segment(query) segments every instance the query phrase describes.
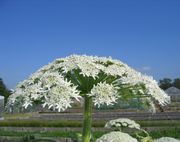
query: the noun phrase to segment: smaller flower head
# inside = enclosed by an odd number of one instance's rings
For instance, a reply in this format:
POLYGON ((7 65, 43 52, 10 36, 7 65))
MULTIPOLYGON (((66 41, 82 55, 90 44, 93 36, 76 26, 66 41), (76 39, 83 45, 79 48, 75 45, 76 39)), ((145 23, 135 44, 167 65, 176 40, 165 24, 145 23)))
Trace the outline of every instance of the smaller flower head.
POLYGON ((112 84, 108 84, 105 82, 101 83, 103 82, 98 83, 96 86, 95 85, 92 89, 89 95, 88 93, 88 96, 93 96, 93 98, 94 104, 99 106, 103 104, 111 105, 112 104, 117 100, 119 96, 118 97, 118 93, 117 89, 119 88, 113 86, 112 84))
POLYGON ((131 128, 135 129, 140 130, 140 125, 134 121, 127 118, 118 118, 120 119, 110 120, 110 121, 106 123, 105 127, 108 128, 116 128, 114 129, 118 128, 116 129, 127 127, 127 128, 131 128))
POLYGON ((109 133, 108 133, 97 139, 96 142, 139 142, 134 138, 129 135, 129 134, 121 132, 111 132, 109 133))

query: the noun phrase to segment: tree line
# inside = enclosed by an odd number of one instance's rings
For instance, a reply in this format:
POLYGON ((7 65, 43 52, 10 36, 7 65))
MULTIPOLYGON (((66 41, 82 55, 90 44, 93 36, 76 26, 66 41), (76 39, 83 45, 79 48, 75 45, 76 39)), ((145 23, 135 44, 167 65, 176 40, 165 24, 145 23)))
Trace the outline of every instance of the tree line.
POLYGON ((180 89, 180 78, 171 79, 169 78, 165 78, 159 81, 159 87, 163 89, 164 90, 168 89, 170 87, 175 87, 179 89, 180 89))
POLYGON ((0 78, 0 95, 3 96, 4 96, 4 104, 6 104, 8 98, 11 94, 12 93, 11 90, 8 89, 4 83, 2 78, 0 78))

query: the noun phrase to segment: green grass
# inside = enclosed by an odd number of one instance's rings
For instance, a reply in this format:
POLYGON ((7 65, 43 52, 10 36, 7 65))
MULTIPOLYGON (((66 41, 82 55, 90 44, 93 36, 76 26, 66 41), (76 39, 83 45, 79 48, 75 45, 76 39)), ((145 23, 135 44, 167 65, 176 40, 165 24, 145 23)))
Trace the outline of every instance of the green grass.
MULTIPOLYGON (((18 120, 3 120, 5 121, 0 121, 0 127, 4 126, 9 127, 82 127, 82 122, 80 121, 72 121, 54 120, 18 120)), ((180 120, 174 120, 172 121, 168 120, 163 120, 159 121, 136 121, 143 127, 180 127, 180 120)), ((104 126, 106 122, 104 121, 94 121, 92 125, 94 127, 104 127, 104 126)))
MULTIPOLYGON (((45 132, 20 132, 8 131, 4 131, 0 130, 0 136, 12 136, 23 137, 28 135, 32 135, 40 137, 56 137, 69 138, 67 137, 71 138, 75 138, 77 133, 81 133, 79 132, 75 132, 69 131, 71 132, 61 131, 45 132)), ((102 135, 106 133, 104 132, 94 132, 93 134, 95 138, 102 136, 102 135)))
POLYGON ((37 115, 37 113, 31 113, 33 112, 29 113, 19 113, 9 114, 7 113, 3 114, 3 117, 6 119, 13 119, 26 118, 32 117, 33 115, 37 115))
MULTIPOLYGON (((80 121, 70 121, 54 120, 50 121, 50 120, 23 120, 18 121, 16 120, 3 120, 5 121, 0 121, 0 127, 4 126, 11 127, 82 127, 82 122, 80 121)), ((94 122, 93 125, 93 127, 104 127, 105 123, 106 122, 94 122)))
MULTIPOLYGON (((81 133, 79 132, 71 132, 73 131, 69 132, 62 131, 46 132, 20 132, 4 131, 0 130, 0 136, 17 136, 22 137, 28 135, 32 135, 40 137, 62 137, 67 138, 67 137, 71 138, 75 138, 77 133, 81 133)), ((169 128, 171 129, 164 130, 154 131, 149 133, 151 137, 156 138, 165 137, 165 136, 177 138, 180 138, 180 128, 169 128)), ((104 132, 94 132, 93 134, 95 138, 97 138, 103 135, 104 134, 106 133, 104 132)))
POLYGON ((157 131, 153 131, 149 133, 151 137, 152 136, 153 138, 168 137, 180 138, 180 128, 178 128, 174 127, 176 128, 172 128, 165 130, 157 131))
POLYGON ((158 120, 160 121, 156 120, 155 121, 153 120, 151 121, 137 121, 140 125, 142 127, 180 127, 180 120, 158 120))
POLYGON ((21 121, 13 120, 6 120, 4 121, 0 121, 0 126, 18 127, 80 127, 82 126, 81 122, 71 121, 51 121, 35 120, 19 120, 21 121))
MULTIPOLYGON (((69 121, 55 120, 51 121, 47 120, 18 120, 20 121, 14 120, 3 120, 5 121, 0 121, 0 127, 6 126, 7 127, 73 127, 82 127, 82 122, 80 121, 69 121)), ((150 132, 150 136, 154 138, 158 138, 166 136, 170 137, 179 138, 180 138, 180 120, 162 120, 158 121, 136 121, 143 127, 164 127, 169 129, 163 129, 156 131, 157 130, 150 132)), ((70 131, 63 131, 43 132, 22 132, 6 131, 0 130, 0 136, 14 136, 23 137, 29 135, 36 135, 39 137, 62 137, 76 138, 77 135, 75 134, 78 132, 70 131)), ((94 126, 92 127, 104 127, 104 126, 106 122, 104 121, 94 121, 92 125, 94 126)), ((95 139, 101 136, 107 132, 94 132, 93 134, 95 139)))

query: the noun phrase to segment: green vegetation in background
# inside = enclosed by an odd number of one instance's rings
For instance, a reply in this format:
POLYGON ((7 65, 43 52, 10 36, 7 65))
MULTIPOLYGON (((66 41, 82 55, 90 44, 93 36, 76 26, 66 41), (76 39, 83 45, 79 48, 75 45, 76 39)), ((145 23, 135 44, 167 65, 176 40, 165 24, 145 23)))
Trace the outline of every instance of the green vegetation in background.
MULTIPOLYGON (((19 121, 15 120, 2 120, 4 121, 0 121, 0 127, 4 126, 11 127, 82 127, 82 123, 81 121, 63 120, 23 120, 19 121)), ((136 121, 143 127, 180 127, 180 120, 161 120, 159 121, 136 121)), ((104 127, 106 121, 93 121, 92 127, 104 127)))
POLYGON ((177 127, 173 128, 170 128, 166 130, 154 131, 153 131, 149 133, 152 138, 153 136, 154 140, 155 138, 166 137, 180 138, 180 128, 175 128, 177 127))
MULTIPOLYGON (((46 132, 18 132, 8 131, 4 131, 0 130, 0 136, 16 136, 20 137, 28 135, 33 135, 41 137, 56 137, 69 138, 67 137, 71 138, 75 138, 78 132, 74 132, 72 131, 68 132, 62 131, 46 132)), ((161 130, 149 132, 150 136, 154 138, 158 138, 167 136, 168 137, 180 138, 180 128, 168 128, 170 129, 162 130, 161 130)), ((101 136, 107 132, 97 132, 97 131, 92 134, 94 134, 94 138, 97 138, 101 136)))
MULTIPOLYGON (((46 120, 23 120, 19 121, 15 120, 3 120, 5 121, 0 121, 0 126, 18 127, 82 127, 82 122, 80 121, 71 121, 53 120, 52 121, 46 120)), ((105 123, 105 121, 100 121, 102 122, 95 122, 92 124, 94 128, 95 127, 104 127, 105 123)))
POLYGON ((11 91, 7 89, 6 85, 4 83, 2 78, 0 78, 0 95, 4 96, 4 105, 5 105, 9 96, 11 95, 11 91))
POLYGON ((173 80, 169 78, 165 78, 159 81, 159 83, 160 88, 162 88, 164 90, 168 89, 170 87, 175 87, 179 89, 180 89, 180 78, 176 78, 173 80))

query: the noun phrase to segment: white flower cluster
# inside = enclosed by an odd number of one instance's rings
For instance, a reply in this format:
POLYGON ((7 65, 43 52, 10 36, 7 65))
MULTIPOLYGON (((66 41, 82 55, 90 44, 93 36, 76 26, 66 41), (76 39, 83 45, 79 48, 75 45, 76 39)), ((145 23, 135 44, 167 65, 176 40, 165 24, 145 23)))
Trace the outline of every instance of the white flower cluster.
POLYGON ((129 68, 126 76, 123 76, 119 81, 123 84, 135 85, 138 84, 144 84, 146 89, 146 90, 144 93, 143 90, 141 90, 142 92, 143 93, 149 96, 150 97, 151 97, 158 101, 162 106, 168 104, 170 102, 170 98, 163 90, 159 88, 157 81, 152 78, 154 77, 144 75, 139 72, 138 72, 133 69, 129 68))
POLYGON ((82 88, 87 89, 86 95, 92 96, 95 104, 96 105, 100 106, 101 104, 105 104, 109 105, 116 101, 120 96, 118 91, 124 84, 129 85, 135 85, 141 83, 143 83, 147 89, 147 92, 142 92, 145 94, 150 95, 158 101, 163 105, 168 102, 169 98, 158 86, 156 81, 151 78, 141 74, 132 69, 125 64, 117 60, 114 60, 110 58, 88 56, 84 55, 74 55, 64 58, 57 59, 53 62, 45 66, 40 69, 26 80, 19 84, 15 90, 13 95, 11 95, 9 103, 15 103, 15 101, 22 101, 25 108, 33 104, 33 102, 41 101, 42 105, 51 108, 57 109, 60 111, 70 107, 74 100, 80 100, 82 92, 82 88), (108 82, 106 79, 110 79, 114 77, 116 80, 112 82, 108 82), (89 90, 86 87, 91 86, 89 90), (77 73, 81 75, 82 76, 77 76, 77 73), (86 85, 84 88, 84 81, 86 85))
POLYGON ((108 133, 97 139, 96 142, 139 142, 134 138, 129 135, 129 134, 121 132, 111 132, 109 133, 108 133))
POLYGON ((117 75, 122 76, 126 71, 124 64, 122 62, 115 60, 110 59, 112 58, 97 57, 82 55, 74 55, 64 58, 57 59, 55 62, 59 64, 55 67, 58 68, 62 68, 65 73, 66 73, 75 69, 80 69, 81 71, 80 73, 84 76, 96 78, 100 72, 103 72, 107 74, 108 75, 113 75, 111 76, 117 75), (109 62, 109 66, 108 64, 109 62))
POLYGON ((140 125, 134 121, 127 118, 118 118, 120 119, 111 120, 105 124, 105 127, 108 128, 115 128, 113 127, 117 128, 121 128, 126 127, 135 129, 140 130, 140 125))
POLYGON ((180 140, 174 138, 168 137, 164 137, 154 140, 154 142, 180 142, 180 140))
POLYGON ((106 82, 101 83, 101 82, 99 83, 91 89, 91 90, 90 94, 86 94, 89 96, 93 96, 93 101, 96 106, 97 104, 99 108, 101 104, 105 104, 110 105, 114 103, 118 98, 119 97, 117 93, 118 92, 117 90, 118 88, 113 86, 111 83, 111 85, 106 83, 106 82))
POLYGON ((61 75, 56 72, 56 73, 47 72, 42 75, 39 76, 39 71, 36 75, 36 73, 32 75, 32 77, 27 80, 26 80, 19 84, 15 90, 13 95, 11 95, 10 99, 11 103, 15 103, 16 100, 21 99, 22 99, 23 103, 23 107, 27 108, 28 106, 32 106, 33 102, 40 101, 45 108, 46 104, 50 110, 50 108, 58 109, 58 111, 63 111, 72 105, 70 105, 75 99, 78 100, 82 97, 79 94, 79 92, 73 84, 64 79, 61 75), (35 77, 40 77, 38 78, 35 77))

